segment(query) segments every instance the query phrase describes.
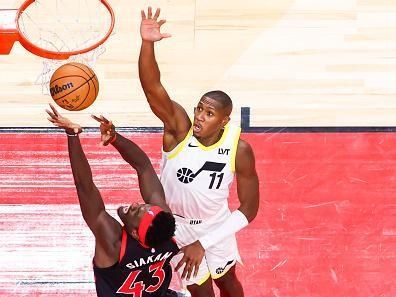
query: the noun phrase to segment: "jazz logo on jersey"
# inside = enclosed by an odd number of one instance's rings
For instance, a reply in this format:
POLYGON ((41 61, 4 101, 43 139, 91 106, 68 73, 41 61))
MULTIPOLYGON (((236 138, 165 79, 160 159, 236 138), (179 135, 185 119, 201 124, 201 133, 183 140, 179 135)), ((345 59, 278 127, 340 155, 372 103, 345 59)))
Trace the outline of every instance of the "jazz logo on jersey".
MULTIPOLYGON (((194 173, 191 169, 184 167, 177 170, 177 177, 180 182, 187 184, 191 182, 203 171, 211 171, 214 172, 208 176, 212 177, 212 178, 208 189, 212 189, 216 178, 217 172, 221 172, 225 166, 226 165, 225 163, 221 163, 213 162, 206 161, 202 167, 196 172, 194 173)), ((217 184, 216 189, 220 187, 222 179, 223 179, 224 173, 220 173, 218 176, 219 180, 217 184)))

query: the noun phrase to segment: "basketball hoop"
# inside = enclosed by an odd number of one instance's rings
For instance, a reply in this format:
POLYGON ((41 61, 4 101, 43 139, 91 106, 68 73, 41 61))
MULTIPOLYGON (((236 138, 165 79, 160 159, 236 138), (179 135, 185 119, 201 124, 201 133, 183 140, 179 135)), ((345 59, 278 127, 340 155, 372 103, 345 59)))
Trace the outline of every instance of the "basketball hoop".
MULTIPOLYGON (((107 40, 113 30, 115 19, 113 10, 106 0, 100 0, 90 1, 91 9, 99 8, 99 4, 104 8, 108 15, 109 21, 108 25, 101 25, 91 30, 96 34, 95 38, 89 38, 80 42, 71 47, 67 40, 62 40, 58 43, 54 42, 51 38, 47 37, 44 39, 40 36, 35 39, 31 39, 32 35, 26 28, 25 19, 31 21, 34 33, 42 34, 46 30, 54 37, 58 37, 56 32, 50 32, 53 30, 52 25, 59 25, 51 23, 46 20, 49 14, 42 13, 42 17, 38 17, 34 20, 28 11, 37 6, 41 9, 44 1, 26 0, 19 9, 14 9, 0 10, 0 54, 5 55, 9 54, 15 42, 18 41, 25 49, 38 56, 49 59, 64 60, 72 56, 86 53, 97 48, 107 40), (49 25, 48 29, 44 29, 42 24, 49 25), (46 21, 39 23, 43 19, 46 21), (96 35, 100 35, 99 39, 96 35)), ((47 2, 53 5, 64 7, 71 4, 69 2, 76 2, 76 7, 80 7, 82 4, 75 1, 70 1, 66 4, 63 0, 48 0, 47 2)), ((74 19, 74 24, 78 18, 69 17, 71 16, 66 14, 63 18, 66 21, 62 25, 67 29, 68 23, 70 19, 74 19)), ((58 17, 62 22, 62 16, 65 12, 61 9, 58 17)), ((75 33, 74 36, 70 36, 71 41, 77 37, 75 33)), ((84 24, 81 24, 81 30, 85 31, 84 24)), ((88 4, 89 0, 84 2, 88 4)))
POLYGON ((49 84, 50 78, 56 69, 64 64, 72 62, 81 63, 93 68, 97 60, 105 51, 104 43, 113 32, 115 20, 114 12, 107 0, 26 0, 19 9, 0 9, 0 55, 9 55, 16 40, 27 50, 33 54, 43 58, 43 67, 41 72, 37 77, 34 83, 41 85, 43 94, 50 95, 49 84))

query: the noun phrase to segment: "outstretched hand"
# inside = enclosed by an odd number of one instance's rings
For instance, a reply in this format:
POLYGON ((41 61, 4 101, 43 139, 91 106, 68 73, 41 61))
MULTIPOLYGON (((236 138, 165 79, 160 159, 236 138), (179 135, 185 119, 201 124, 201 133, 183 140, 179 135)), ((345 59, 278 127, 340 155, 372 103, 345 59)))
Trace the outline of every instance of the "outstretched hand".
POLYGON ((115 140, 116 134, 115 127, 112 123, 112 122, 107 119, 102 115, 99 116, 101 117, 94 116, 96 115, 91 115, 91 117, 100 123, 101 141, 102 146, 106 146, 110 143, 115 140))
POLYGON ((181 248, 181 250, 184 254, 182 258, 176 266, 175 269, 177 271, 185 264, 181 277, 182 279, 186 278, 188 281, 193 273, 194 278, 198 273, 199 267, 204 256, 205 251, 200 242, 198 240, 186 246, 181 248))
POLYGON ((147 17, 144 11, 145 10, 141 10, 141 15, 142 19, 140 29, 141 36, 143 40, 147 41, 151 41, 154 42, 162 40, 163 38, 167 38, 171 37, 171 35, 167 33, 161 33, 160 31, 160 27, 167 21, 165 20, 157 20, 159 16, 160 12, 160 9, 158 8, 155 13, 153 17, 152 13, 152 9, 149 5, 147 15, 147 17))
POLYGON ((56 109, 52 104, 49 104, 51 110, 46 109, 47 114, 51 117, 47 119, 51 122, 57 127, 65 129, 66 133, 71 134, 78 134, 82 132, 82 127, 78 124, 74 123, 67 118, 62 116, 56 109))

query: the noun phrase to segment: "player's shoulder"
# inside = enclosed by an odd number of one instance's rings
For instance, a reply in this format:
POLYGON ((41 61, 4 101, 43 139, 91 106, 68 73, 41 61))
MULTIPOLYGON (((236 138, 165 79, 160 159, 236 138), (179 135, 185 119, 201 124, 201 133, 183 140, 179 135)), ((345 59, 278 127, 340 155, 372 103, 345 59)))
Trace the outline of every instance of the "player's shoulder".
POLYGON ((237 153, 252 153, 252 148, 250 144, 246 141, 240 138, 238 141, 237 149, 237 153))
POLYGON ((253 150, 251 146, 247 141, 240 139, 238 143, 236 155, 235 165, 236 173, 241 173, 246 171, 250 171, 255 165, 255 158, 253 150))

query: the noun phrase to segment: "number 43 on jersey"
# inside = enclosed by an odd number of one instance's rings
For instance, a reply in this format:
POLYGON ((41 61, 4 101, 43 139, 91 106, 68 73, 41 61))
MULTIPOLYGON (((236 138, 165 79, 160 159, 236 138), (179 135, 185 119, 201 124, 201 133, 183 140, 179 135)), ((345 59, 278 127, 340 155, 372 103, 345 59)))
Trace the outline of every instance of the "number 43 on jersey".
POLYGON ((135 270, 130 273, 125 281, 122 285, 118 290, 117 293, 127 294, 136 297, 142 297, 143 292, 152 293, 160 288, 164 280, 165 276, 165 272, 163 268, 165 261, 159 261, 161 262, 154 263, 149 266, 149 273, 153 272, 152 277, 159 279, 155 285, 151 285, 147 287, 143 281, 139 281, 135 282, 138 276, 142 271, 140 270, 135 270))

